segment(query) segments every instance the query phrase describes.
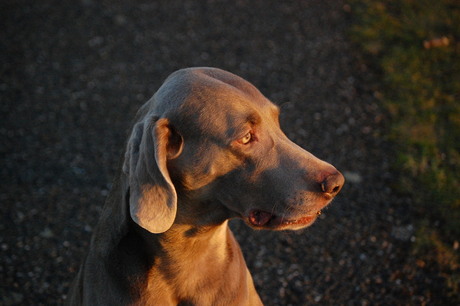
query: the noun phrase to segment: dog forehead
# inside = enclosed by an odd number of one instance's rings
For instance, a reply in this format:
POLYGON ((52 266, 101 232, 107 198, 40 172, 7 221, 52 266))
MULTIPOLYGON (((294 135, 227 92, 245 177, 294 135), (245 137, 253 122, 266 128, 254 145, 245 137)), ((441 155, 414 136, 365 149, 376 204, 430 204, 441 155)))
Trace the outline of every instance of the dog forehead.
POLYGON ((242 78, 231 73, 215 68, 190 68, 177 71, 168 78, 156 94, 157 108, 163 109, 159 112, 174 118, 177 125, 187 126, 199 130, 203 129, 207 131, 224 132, 247 120, 248 116, 259 114, 272 110, 277 107, 260 93, 258 89, 250 83, 242 78))
POLYGON ((212 105, 211 101, 215 103, 221 102, 236 101, 257 104, 261 107, 270 102, 263 96, 257 88, 247 81, 236 75, 220 69, 214 68, 208 68, 189 68, 180 70, 175 72, 169 76, 158 91, 157 95, 162 97, 162 100, 174 100, 180 104, 190 104, 208 102, 203 105, 212 105))

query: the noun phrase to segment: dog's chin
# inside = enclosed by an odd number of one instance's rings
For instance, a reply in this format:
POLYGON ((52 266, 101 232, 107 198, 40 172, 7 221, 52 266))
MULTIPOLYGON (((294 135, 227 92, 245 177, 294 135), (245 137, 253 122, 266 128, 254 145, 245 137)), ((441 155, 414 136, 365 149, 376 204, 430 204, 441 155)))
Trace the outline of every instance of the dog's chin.
POLYGON ((309 226, 314 223, 314 222, 321 213, 321 211, 318 211, 313 214, 309 214, 291 218, 292 217, 286 217, 280 216, 261 210, 256 209, 250 211, 247 217, 245 218, 248 225, 255 229, 282 230, 298 230, 309 226))

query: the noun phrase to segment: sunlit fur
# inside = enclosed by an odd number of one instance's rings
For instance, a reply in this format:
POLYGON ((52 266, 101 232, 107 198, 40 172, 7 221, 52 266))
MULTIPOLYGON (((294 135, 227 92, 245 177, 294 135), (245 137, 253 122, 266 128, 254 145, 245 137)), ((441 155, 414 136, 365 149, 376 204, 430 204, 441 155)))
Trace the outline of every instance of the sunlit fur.
POLYGON ((194 305, 260 305, 261 301, 257 293, 238 244, 228 226, 228 218, 240 218, 255 229, 299 229, 313 223, 318 212, 331 201, 343 184, 343 177, 333 166, 315 157, 289 140, 281 130, 278 121, 279 109, 248 82, 228 72, 211 68, 195 68, 181 70, 171 75, 152 98, 142 106, 137 115, 129 138, 122 168, 104 208, 99 225, 94 233, 89 252, 78 274, 68 299, 68 305, 175 305, 180 303, 194 305), (240 141, 250 133, 250 141, 240 141), (263 215, 266 219, 257 219, 258 214, 263 215))

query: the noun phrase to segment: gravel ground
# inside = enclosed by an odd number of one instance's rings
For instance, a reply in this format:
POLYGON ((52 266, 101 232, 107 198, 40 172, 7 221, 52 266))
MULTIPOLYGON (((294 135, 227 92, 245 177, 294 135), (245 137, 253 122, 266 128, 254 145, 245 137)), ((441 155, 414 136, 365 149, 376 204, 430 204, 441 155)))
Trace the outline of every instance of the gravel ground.
POLYGON ((0 3, 1 55, 0 192, 0 305, 50 305, 62 303, 72 279, 88 246, 89 239, 109 190, 130 123, 137 108, 153 94, 167 75, 177 69, 190 66, 215 66, 231 71, 249 80, 282 108, 282 125, 289 137, 319 157, 332 163, 346 175, 347 183, 340 195, 313 226, 300 232, 253 231, 237 220, 231 222, 263 301, 268 305, 360 305, 447 304, 441 272, 422 265, 411 255, 414 227, 410 199, 398 197, 389 187, 395 179, 389 169, 390 149, 383 140, 385 133, 385 117, 373 96, 372 75, 360 62, 345 35, 352 8, 339 0, 241 1, 208 0, 130 1, 63 0, 47 1, 17 0, 0 3))

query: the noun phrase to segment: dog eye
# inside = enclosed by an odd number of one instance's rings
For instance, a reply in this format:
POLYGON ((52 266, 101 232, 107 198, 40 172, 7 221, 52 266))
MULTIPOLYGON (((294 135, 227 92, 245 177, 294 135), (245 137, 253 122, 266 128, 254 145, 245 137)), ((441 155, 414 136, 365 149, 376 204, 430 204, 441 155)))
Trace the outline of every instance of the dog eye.
POLYGON ((251 141, 253 137, 254 136, 250 133, 252 132, 248 132, 244 137, 239 140, 239 142, 245 145, 251 142, 251 141))

